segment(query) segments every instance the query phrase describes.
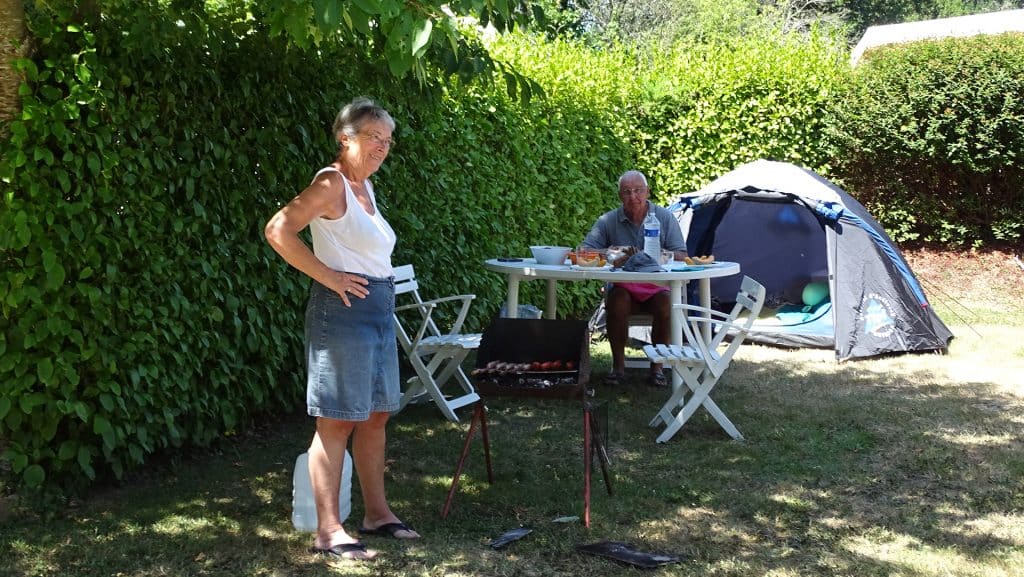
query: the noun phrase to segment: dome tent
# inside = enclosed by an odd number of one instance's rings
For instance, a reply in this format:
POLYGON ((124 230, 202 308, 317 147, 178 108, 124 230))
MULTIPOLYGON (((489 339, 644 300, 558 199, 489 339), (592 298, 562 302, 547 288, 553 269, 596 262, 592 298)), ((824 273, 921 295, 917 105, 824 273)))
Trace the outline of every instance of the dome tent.
MULTIPOLYGON (((694 193, 683 195, 674 206, 691 255, 713 254, 719 260, 739 262, 744 273, 767 287, 769 303, 800 303, 803 289, 810 283, 827 281, 831 301, 811 312, 802 323, 757 322, 748 340, 791 347, 833 347, 839 360, 910 351, 945 351, 953 335, 932 310, 913 272, 887 234, 863 206, 842 189, 812 171, 787 163, 759 160, 738 167, 694 193)), ((737 276, 711 280, 712 299, 724 305, 733 299, 741 279, 737 276)))

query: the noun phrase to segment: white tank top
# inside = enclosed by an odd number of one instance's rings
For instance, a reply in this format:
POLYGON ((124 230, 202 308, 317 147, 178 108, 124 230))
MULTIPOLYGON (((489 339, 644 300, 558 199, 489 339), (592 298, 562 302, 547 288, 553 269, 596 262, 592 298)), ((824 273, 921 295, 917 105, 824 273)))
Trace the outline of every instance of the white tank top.
MULTIPOLYGON (((374 277, 390 277, 393 273, 391 257, 396 241, 396 235, 377 207, 372 186, 368 180, 363 181, 374 209, 374 215, 368 214, 357 200, 346 179, 342 174, 347 204, 346 214, 337 219, 316 218, 310 224, 314 255, 332 270, 356 273, 374 277)), ((326 171, 341 172, 331 166, 318 171, 316 177, 326 171)))

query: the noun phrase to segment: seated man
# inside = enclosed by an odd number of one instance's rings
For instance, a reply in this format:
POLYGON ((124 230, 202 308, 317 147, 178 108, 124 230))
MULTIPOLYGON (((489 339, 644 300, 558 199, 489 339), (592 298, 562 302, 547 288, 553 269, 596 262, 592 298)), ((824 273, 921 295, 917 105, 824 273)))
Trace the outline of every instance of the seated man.
MULTIPOLYGON (((643 222, 651 205, 660 224, 662 250, 673 250, 676 260, 682 260, 686 255, 686 246, 678 223, 667 209, 650 203, 646 177, 639 171, 631 170, 620 176, 618 184, 618 195, 623 205, 600 216, 582 243, 586 248, 603 249, 613 246, 631 247, 630 253, 643 250, 643 222)), ((656 344, 670 343, 670 323, 671 305, 668 287, 645 283, 613 283, 606 293, 606 325, 612 356, 613 369, 605 379, 606 384, 614 385, 622 383, 625 367, 625 347, 628 336, 629 316, 636 313, 645 313, 653 316, 652 341, 656 344)), ((652 364, 649 379, 650 385, 665 386, 666 380, 660 364, 652 364)))

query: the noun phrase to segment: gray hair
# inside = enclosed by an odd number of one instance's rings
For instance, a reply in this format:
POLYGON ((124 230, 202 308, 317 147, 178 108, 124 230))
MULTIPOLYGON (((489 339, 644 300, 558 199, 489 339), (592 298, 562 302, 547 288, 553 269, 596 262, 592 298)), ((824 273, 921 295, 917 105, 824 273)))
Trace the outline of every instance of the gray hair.
POLYGON ((618 181, 619 188, 621 188, 623 181, 630 178, 639 177, 643 183, 643 187, 648 187, 648 183, 645 175, 641 172, 637 170, 629 170, 621 175, 618 181))
POLYGON ((383 121, 393 130, 395 129, 395 122, 388 112, 374 101, 366 97, 361 96, 354 99, 343 107, 337 115, 333 125, 333 132, 336 139, 339 134, 344 134, 351 138, 355 137, 364 124, 371 121, 383 121))

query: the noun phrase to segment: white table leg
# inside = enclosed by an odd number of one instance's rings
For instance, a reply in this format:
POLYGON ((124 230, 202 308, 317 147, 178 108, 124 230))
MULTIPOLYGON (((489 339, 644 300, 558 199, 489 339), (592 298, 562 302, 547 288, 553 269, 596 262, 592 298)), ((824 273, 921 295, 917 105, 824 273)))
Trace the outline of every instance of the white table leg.
MULTIPOLYGON (((683 345, 683 330, 682 326, 684 311, 678 311, 673 308, 670 318, 670 333, 671 343, 677 345, 683 345)), ((670 302, 674 304, 683 302, 684 294, 685 281, 679 280, 674 280, 669 282, 670 290, 670 302)), ((671 371, 671 379, 673 391, 675 391, 682 386, 682 379, 675 371, 671 371)))
MULTIPOLYGON (((698 287, 700 306, 706 309, 710 310, 711 305, 710 278, 701 278, 699 281, 698 287)), ((711 323, 704 322, 701 327, 702 337, 706 343, 711 343, 711 323)), ((705 314, 704 317, 710 317, 710 314, 705 314)))
POLYGON ((547 279, 546 284, 546 295, 545 318, 550 319, 555 319, 556 317, 557 298, 556 283, 556 279, 547 279))
POLYGON ((518 304, 520 276, 511 273, 508 277, 508 287, 506 305, 506 318, 518 318, 518 304))

